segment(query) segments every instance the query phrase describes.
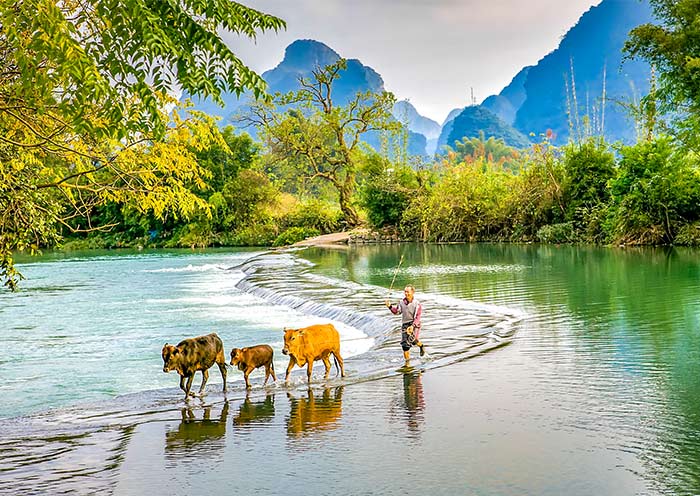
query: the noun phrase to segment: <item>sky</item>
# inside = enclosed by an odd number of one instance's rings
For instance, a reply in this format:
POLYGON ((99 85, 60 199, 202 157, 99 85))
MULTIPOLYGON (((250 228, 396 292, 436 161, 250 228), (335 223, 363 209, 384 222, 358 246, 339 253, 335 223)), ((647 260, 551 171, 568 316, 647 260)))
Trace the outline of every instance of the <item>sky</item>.
POLYGON ((591 6, 599 4, 601 0, 344 0, 241 0, 244 5, 283 18, 287 23, 287 30, 259 35, 255 42, 229 34, 223 34, 224 40, 247 65, 259 73, 274 67, 282 60, 286 46, 298 39, 312 39, 325 43, 346 59, 356 58, 382 75, 386 89, 393 92, 398 100, 408 99, 421 114, 442 124, 450 110, 470 104, 472 90, 477 104, 492 94, 498 94, 523 67, 534 64, 557 47, 562 37, 591 6))

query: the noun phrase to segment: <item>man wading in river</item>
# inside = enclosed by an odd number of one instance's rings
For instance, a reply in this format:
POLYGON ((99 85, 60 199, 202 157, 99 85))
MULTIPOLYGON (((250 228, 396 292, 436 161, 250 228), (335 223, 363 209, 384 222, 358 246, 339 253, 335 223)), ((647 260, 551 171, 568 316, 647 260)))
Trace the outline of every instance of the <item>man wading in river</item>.
POLYGON ((414 298, 415 288, 411 285, 407 285, 404 290, 405 297, 400 300, 398 304, 392 304, 386 299, 385 304, 393 314, 401 314, 402 318, 402 337, 401 344, 403 351, 405 360, 409 361, 409 350, 414 344, 420 348, 420 355, 424 356, 424 345, 419 338, 421 326, 422 306, 419 301, 414 298))

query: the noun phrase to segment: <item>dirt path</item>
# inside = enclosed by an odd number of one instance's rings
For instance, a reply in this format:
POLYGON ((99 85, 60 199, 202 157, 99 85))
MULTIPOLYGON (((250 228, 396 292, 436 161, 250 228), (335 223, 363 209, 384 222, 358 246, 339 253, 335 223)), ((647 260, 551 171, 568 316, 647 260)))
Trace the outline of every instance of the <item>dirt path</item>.
POLYGON ((334 233, 322 235, 304 240, 293 244, 292 246, 319 246, 330 245, 347 244, 350 236, 350 232, 337 232, 339 233, 334 233))

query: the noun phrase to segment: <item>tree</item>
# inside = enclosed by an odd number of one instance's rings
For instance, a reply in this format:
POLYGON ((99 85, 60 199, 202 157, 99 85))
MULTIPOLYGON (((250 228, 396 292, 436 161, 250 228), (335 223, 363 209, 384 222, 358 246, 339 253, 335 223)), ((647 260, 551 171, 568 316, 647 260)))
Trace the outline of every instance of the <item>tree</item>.
POLYGON ((403 214, 413 197, 415 197, 419 187, 418 176, 415 170, 406 165, 392 164, 387 160, 377 154, 373 154, 368 157, 364 166, 364 176, 361 182, 361 198, 362 206, 366 209, 370 223, 378 229, 389 225, 397 226, 403 214))
POLYGON ((209 97, 220 103, 221 91, 243 92, 251 89, 257 98, 264 92, 265 84, 262 78, 246 67, 224 43, 218 35, 218 30, 227 30, 254 38, 257 31, 277 30, 285 26, 283 21, 233 2, 185 0, 162 1, 134 0, 20 0, 13 2, 3 2, 0 8, 0 52, 2 56, 0 111, 4 119, 15 120, 34 132, 36 139, 50 143, 51 135, 34 124, 38 114, 75 131, 121 138, 130 132, 158 131, 162 136, 166 122, 161 117, 159 95, 181 89, 193 95, 209 97), (99 120, 90 114, 99 112, 99 120))
POLYGON ((346 60, 341 60, 326 67, 313 70, 311 79, 300 78, 301 90, 278 96, 272 105, 261 102, 252 105, 250 114, 245 119, 263 128, 262 136, 271 154, 279 160, 291 160, 304 178, 327 182, 337 191, 341 210, 347 225, 354 226, 359 223, 359 217, 353 205, 353 197, 356 187, 363 135, 371 131, 398 131, 401 125, 390 114, 396 98, 389 92, 374 93, 370 92, 359 93, 344 107, 337 106, 333 100, 333 85, 346 67, 346 60))
POLYGON ((565 173, 565 180, 563 186, 567 220, 579 220, 585 212, 605 204, 609 199, 608 181, 614 176, 615 158, 613 154, 601 140, 590 138, 584 141, 567 145, 564 149, 562 160, 565 173))
POLYGON ((200 141, 187 144, 196 150, 221 140, 217 129, 201 115, 186 121, 163 110, 175 102, 167 94, 177 89, 219 101, 221 92, 251 90, 256 97, 264 92, 264 81, 240 61, 218 36, 219 30, 230 30, 253 38, 258 31, 282 29, 282 20, 232 2, 185 0, 160 1, 134 0, 20 0, 0 3, 0 197, 0 279, 13 289, 20 277, 14 267, 12 251, 26 249, 33 252, 60 239, 61 228, 82 230, 100 227, 91 224, 89 214, 95 206, 111 201, 124 204, 131 202, 157 216, 188 215, 203 204, 186 188, 203 177, 192 152, 181 145, 191 138, 200 141), (89 219, 76 228, 75 219, 89 219))
POLYGON ((633 29, 624 49, 630 57, 642 57, 660 72, 658 96, 662 98, 667 108, 682 119, 682 126, 685 130, 684 137, 688 142, 693 142, 698 145, 697 138, 700 120, 700 0, 650 0, 657 18, 661 20, 663 24, 644 24, 633 29))
POLYGON ((516 169, 520 156, 519 151, 505 144, 503 139, 497 139, 492 136, 486 139, 483 131, 479 133, 479 137, 463 137, 461 141, 456 141, 454 148, 447 146, 447 156, 449 161, 453 163, 472 162, 483 159, 489 162, 496 162, 502 164, 505 168, 516 169))
POLYGON ((650 141, 644 141, 632 146, 622 147, 616 177, 610 181, 611 197, 612 203, 606 228, 612 241, 633 244, 672 244, 680 225, 691 223, 700 218, 700 173, 695 155, 673 145, 673 141, 668 136, 662 136, 650 141))

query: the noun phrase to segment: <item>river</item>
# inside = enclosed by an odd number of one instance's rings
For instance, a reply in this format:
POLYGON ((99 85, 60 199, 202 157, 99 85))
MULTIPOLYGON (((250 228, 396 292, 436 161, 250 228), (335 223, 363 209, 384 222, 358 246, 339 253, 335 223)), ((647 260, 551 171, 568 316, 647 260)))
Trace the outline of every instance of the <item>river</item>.
POLYGON ((700 257, 697 251, 681 249, 620 249, 526 245, 420 245, 416 244, 273 252, 238 250, 74 253, 19 260, 26 279, 17 293, 0 292, 3 340, 0 344, 0 388, 6 399, 0 405, 0 492, 11 494, 93 493, 104 490, 116 494, 180 494, 232 490, 255 494, 284 494, 293 484, 312 494, 700 494, 700 302, 700 257), (287 387, 282 382, 262 388, 262 373, 252 373, 253 391, 245 392, 240 372, 229 369, 229 390, 223 395, 218 370, 212 369, 206 396, 183 402, 175 374, 163 374, 160 350, 164 343, 214 331, 221 336, 227 349, 267 342, 275 348, 277 373, 283 375, 282 328, 331 321, 339 328, 347 378, 323 381, 319 366, 311 388, 305 386, 305 374, 298 369, 287 387), (399 321, 382 306, 385 298, 397 299, 408 282, 414 284, 426 310, 423 337, 428 354, 404 366, 398 342, 399 321), (395 289, 387 291, 396 272, 395 289))

